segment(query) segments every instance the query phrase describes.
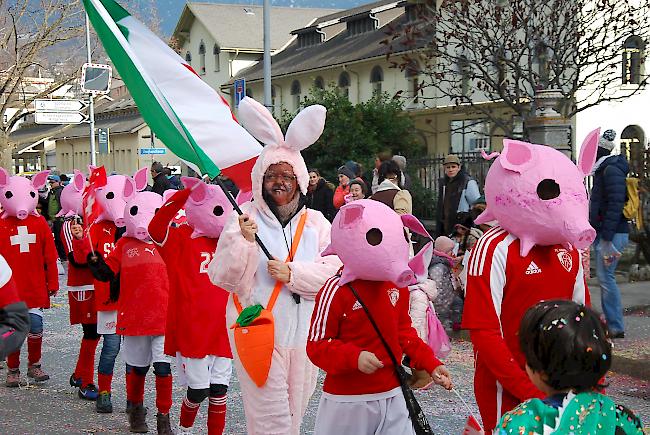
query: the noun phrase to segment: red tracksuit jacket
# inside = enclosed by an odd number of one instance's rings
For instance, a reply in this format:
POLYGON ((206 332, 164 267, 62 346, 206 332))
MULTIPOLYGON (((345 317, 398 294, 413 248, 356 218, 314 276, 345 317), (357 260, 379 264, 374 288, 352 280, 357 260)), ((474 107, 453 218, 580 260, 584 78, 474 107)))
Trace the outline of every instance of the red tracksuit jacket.
MULTIPOLYGON (((327 281, 317 296, 307 343, 307 353, 311 361, 326 372, 323 391, 338 395, 356 395, 386 392, 400 385, 390 358, 363 309, 347 285, 339 287, 338 282, 339 276, 334 276, 327 281), (364 350, 374 353, 385 366, 370 374, 365 374, 358 370, 358 356, 364 350)), ((397 360, 401 360, 403 354, 408 355, 414 368, 431 372, 442 363, 435 357, 433 352, 418 336, 416 331, 412 328, 409 313, 409 291, 405 288, 396 288, 393 283, 357 280, 351 283, 369 310, 397 360)))

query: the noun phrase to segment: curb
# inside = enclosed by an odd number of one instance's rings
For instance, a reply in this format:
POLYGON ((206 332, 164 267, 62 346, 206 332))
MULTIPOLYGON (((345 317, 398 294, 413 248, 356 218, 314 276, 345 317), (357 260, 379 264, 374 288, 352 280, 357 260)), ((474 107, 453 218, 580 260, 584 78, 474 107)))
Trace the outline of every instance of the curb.
POLYGON ((650 366, 647 359, 640 360, 618 355, 614 352, 612 363, 611 370, 622 374, 646 381, 650 382, 650 366))

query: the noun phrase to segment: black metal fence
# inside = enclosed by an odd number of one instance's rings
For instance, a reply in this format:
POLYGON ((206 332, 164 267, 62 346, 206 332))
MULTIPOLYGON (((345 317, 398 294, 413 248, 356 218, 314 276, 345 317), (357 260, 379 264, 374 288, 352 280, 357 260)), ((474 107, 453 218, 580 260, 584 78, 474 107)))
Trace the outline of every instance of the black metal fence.
MULTIPOLYGON (((417 190, 414 195, 414 214, 421 219, 428 220, 435 219, 436 213, 437 196, 439 190, 440 180, 444 175, 444 171, 443 164, 445 155, 441 154, 419 159, 413 159, 409 160, 409 165, 407 169, 419 184, 413 188, 417 190)), ((483 159, 480 153, 467 153, 463 154, 457 154, 465 170, 477 181, 482 193, 487 172, 493 160, 489 161, 483 159)))

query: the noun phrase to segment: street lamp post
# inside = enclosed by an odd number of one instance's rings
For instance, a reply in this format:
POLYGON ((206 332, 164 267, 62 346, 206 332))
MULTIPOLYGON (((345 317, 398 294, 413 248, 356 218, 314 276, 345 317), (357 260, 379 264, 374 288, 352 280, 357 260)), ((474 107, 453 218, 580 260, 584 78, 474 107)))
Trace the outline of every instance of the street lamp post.
POLYGON ((271 7, 270 0, 264 0, 263 5, 263 30, 264 34, 263 47, 264 50, 263 59, 264 89, 264 105, 271 111, 273 110, 272 103, 271 80, 271 67, 270 44, 271 44, 270 37, 270 11, 271 7))
MULTIPOLYGON (((96 167, 96 156, 95 135, 94 104, 93 94, 91 92, 89 95, 89 121, 90 131, 89 138, 90 136, 91 159, 91 164, 96 167)), ((87 54, 87 62, 92 63, 91 49, 90 32, 90 27, 88 15, 86 13, 85 18, 86 32, 87 54)))

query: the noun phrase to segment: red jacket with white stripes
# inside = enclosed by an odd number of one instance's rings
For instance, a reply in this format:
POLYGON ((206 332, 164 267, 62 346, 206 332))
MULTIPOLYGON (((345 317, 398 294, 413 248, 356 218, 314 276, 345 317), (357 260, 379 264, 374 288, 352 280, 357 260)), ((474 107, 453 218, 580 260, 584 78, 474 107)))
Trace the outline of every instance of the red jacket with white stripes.
POLYGON ((571 299, 579 303, 590 303, 579 253, 576 249, 568 250, 559 245, 549 246, 535 246, 526 257, 520 257, 520 240, 499 227, 495 227, 485 233, 472 250, 467 268, 467 287, 462 326, 470 331, 476 359, 477 371, 484 369, 500 383, 506 392, 521 401, 531 398, 545 396, 530 381, 525 371, 525 359, 518 342, 518 331, 521 319, 528 308, 542 300, 559 299, 571 299))
MULTIPOLYGON (((388 391, 399 386, 394 367, 386 351, 363 309, 354 296, 348 285, 338 286, 339 277, 335 276, 329 279, 317 295, 315 308, 313 312, 307 345, 307 353, 311 361, 326 372, 323 391, 338 395, 354 395, 380 393, 388 391), (358 370, 358 355, 364 350, 374 353, 385 366, 370 374, 365 374, 358 370)), ((409 313, 409 291, 405 288, 396 288, 393 283, 357 280, 350 283, 369 310, 397 360, 401 361, 402 353, 410 357, 412 366, 430 373, 441 363, 434 355, 432 350, 419 338, 416 331, 412 328, 409 313)))

